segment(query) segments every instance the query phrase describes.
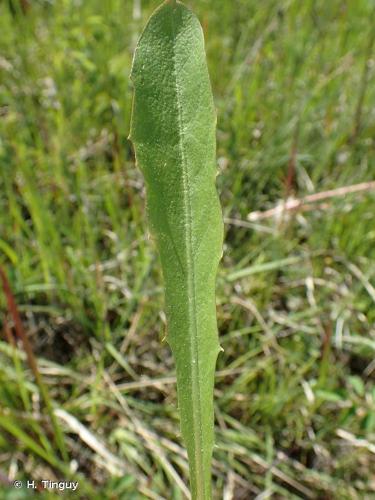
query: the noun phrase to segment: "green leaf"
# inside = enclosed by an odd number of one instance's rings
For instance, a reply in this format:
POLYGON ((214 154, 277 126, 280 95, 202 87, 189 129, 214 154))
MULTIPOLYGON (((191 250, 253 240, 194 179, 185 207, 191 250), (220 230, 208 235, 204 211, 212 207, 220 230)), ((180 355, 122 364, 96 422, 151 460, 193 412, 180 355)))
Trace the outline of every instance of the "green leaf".
POLYGON ((192 498, 211 499, 211 463, 214 438, 213 392, 215 365, 219 349, 216 319, 215 286, 217 267, 222 254, 223 226, 221 210, 215 185, 216 171, 216 142, 215 137, 216 117, 205 55, 203 35, 199 22, 192 12, 179 2, 166 1, 151 17, 138 43, 133 61, 132 78, 135 90, 134 94, 131 135, 135 148, 137 163, 143 172, 146 184, 148 216, 157 245, 161 261, 165 286, 165 297, 168 326, 168 338, 176 363, 178 398, 181 417, 181 429, 189 457, 192 498))

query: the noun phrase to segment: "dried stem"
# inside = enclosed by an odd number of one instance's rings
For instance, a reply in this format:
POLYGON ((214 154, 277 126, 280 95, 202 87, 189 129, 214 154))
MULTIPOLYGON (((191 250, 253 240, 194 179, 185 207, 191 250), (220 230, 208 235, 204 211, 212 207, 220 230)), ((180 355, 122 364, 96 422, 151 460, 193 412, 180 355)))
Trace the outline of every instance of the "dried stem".
MULTIPOLYGON (((30 342, 23 325, 17 306, 15 299, 5 272, 0 265, 0 279, 2 284, 8 307, 9 314, 13 320, 16 333, 18 338, 21 339, 26 355, 28 363, 33 373, 46 407, 47 412, 50 418, 52 426, 54 430, 56 444, 59 449, 64 460, 68 460, 68 457, 64 441, 63 435, 57 422, 51 400, 47 388, 44 383, 38 368, 37 361, 33 352, 30 342)), ((5 328, 6 333, 8 327, 6 323, 5 328)))
MULTIPOLYGON (((358 192, 373 191, 375 190, 375 181, 371 181, 349 186, 346 186, 335 189, 313 194, 300 199, 290 198, 285 201, 280 201, 276 207, 265 211, 257 211, 249 213, 247 217, 248 220, 253 222, 277 216, 281 216, 284 212, 301 210, 302 211, 312 210, 316 207, 315 203, 335 197, 339 197, 358 192)), ((322 204, 319 208, 328 208, 327 204, 322 204)))

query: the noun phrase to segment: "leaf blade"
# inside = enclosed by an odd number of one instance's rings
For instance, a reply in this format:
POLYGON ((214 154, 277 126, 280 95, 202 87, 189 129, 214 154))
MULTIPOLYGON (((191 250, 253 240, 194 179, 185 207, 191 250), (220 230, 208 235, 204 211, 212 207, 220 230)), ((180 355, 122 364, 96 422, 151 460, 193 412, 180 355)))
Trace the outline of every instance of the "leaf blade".
POLYGON ((216 118, 205 55, 203 35, 199 22, 190 10, 181 4, 166 1, 151 17, 136 48, 132 71, 134 90, 131 137, 135 147, 137 162, 145 177, 149 220, 156 239, 163 270, 168 328, 168 340, 176 361, 178 397, 181 415, 181 430, 188 450, 193 498, 206 499, 211 498, 211 459, 213 444, 213 390, 215 365, 219 348, 216 322, 215 281, 218 263, 221 257, 223 226, 220 206, 215 186, 216 168, 216 118))

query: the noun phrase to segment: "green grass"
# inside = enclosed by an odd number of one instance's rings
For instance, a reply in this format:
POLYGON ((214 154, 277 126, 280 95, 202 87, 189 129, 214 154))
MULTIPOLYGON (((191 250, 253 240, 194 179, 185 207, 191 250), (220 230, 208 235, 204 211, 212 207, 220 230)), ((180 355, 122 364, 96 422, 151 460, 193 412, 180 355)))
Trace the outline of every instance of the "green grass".
MULTIPOLYGON (((128 139, 132 92, 129 77, 133 49, 142 26, 158 1, 142 1, 141 18, 134 18, 132 1, 109 0, 33 2, 24 16, 16 0, 0 2, 0 263, 6 270, 41 372, 66 442, 70 461, 65 462, 54 443, 53 427, 21 345, 13 349, 3 336, 0 342, 0 471, 12 479, 78 478, 80 485, 76 498, 184 498, 187 481, 187 459, 180 439, 172 357, 166 342, 160 269, 145 217, 143 182, 128 139), (95 436, 107 451, 96 446, 95 436), (77 421, 91 434, 84 434, 77 421)), ((218 321, 223 352, 219 357, 215 403, 217 442, 214 453, 215 498, 281 498, 361 499, 374 497, 375 443, 375 314, 374 299, 375 261, 374 192, 333 198, 325 208, 292 215, 280 222, 272 218, 242 227, 227 222, 224 255, 218 277, 218 321)), ((373 5, 368 1, 290 1, 206 0, 191 3, 204 25, 210 71, 218 114, 218 183, 225 219, 244 221, 250 211, 269 209, 288 194, 298 196, 375 179, 374 48, 373 5), (291 164, 295 169, 294 180, 288 189, 287 176, 291 164)), ((0 487, 2 499, 30 498, 31 490, 0 487)), ((5 329, 7 308, 4 295, 0 294, 0 320, 5 329)), ((63 494, 43 493, 43 498, 61 498, 63 494)))

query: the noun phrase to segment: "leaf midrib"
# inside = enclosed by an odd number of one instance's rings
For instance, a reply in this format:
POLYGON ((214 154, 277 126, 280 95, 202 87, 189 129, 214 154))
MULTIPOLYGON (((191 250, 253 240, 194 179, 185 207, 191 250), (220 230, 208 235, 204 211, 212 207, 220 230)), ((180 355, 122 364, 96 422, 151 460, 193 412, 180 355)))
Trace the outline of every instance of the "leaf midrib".
POLYGON ((183 113, 178 79, 176 53, 176 43, 177 39, 174 18, 174 13, 172 9, 171 18, 173 41, 172 49, 173 55, 173 68, 177 107, 178 120, 179 150, 181 156, 183 191, 183 200, 186 236, 185 241, 187 268, 186 276, 187 276, 188 299, 191 297, 192 301, 188 300, 189 315, 189 339, 191 339, 190 348, 190 365, 192 373, 192 389, 193 401, 192 399, 194 430, 193 428, 195 446, 194 450, 197 474, 196 483, 198 498, 205 498, 205 493, 206 487, 204 477, 204 470, 202 457, 203 443, 202 414, 201 407, 200 384, 200 372, 198 356, 198 329, 196 313, 196 301, 195 280, 196 282, 192 238, 192 213, 191 200, 189 195, 190 191, 190 183, 183 138, 184 138, 183 113))

